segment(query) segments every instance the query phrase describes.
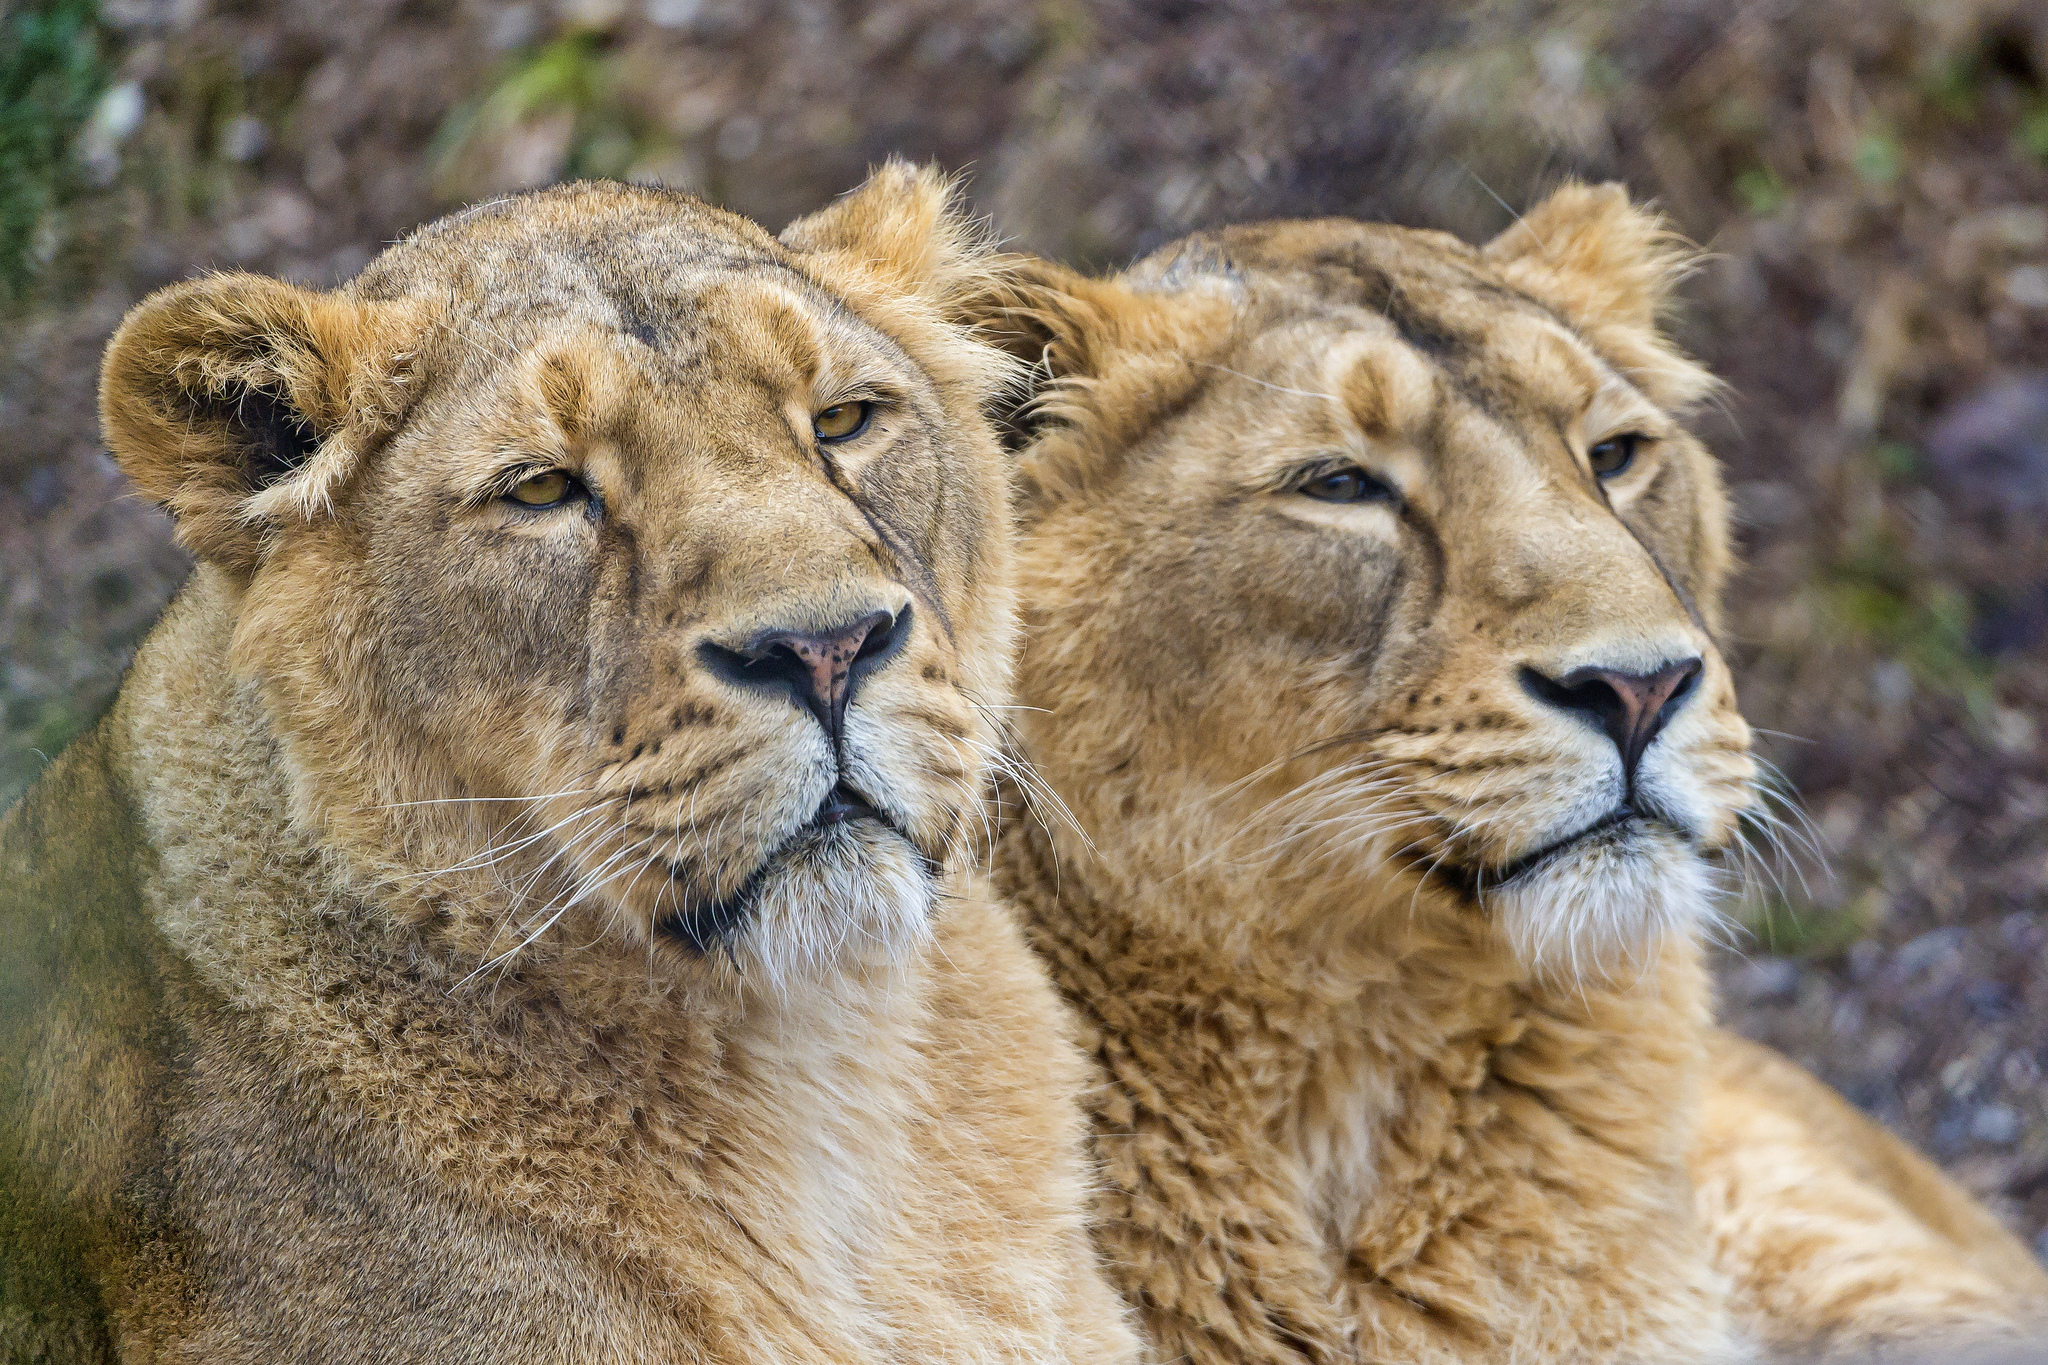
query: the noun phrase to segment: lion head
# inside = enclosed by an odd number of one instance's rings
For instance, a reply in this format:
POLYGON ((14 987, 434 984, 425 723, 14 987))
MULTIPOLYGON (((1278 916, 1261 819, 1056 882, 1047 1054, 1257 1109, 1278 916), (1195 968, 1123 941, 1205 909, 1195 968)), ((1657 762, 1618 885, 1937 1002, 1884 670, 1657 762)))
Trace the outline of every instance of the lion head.
POLYGON ((1753 768, 1728 666, 1716 646, 1719 595, 1730 565, 1725 499, 1715 463, 1683 421, 1714 383, 1658 330, 1658 313, 1688 257, 1616 187, 1567 187, 1483 249, 1438 233, 1338 220, 1251 224, 1197 234, 1104 281, 1040 263, 984 313, 1043 383, 1019 422, 1027 536, 1019 563, 1028 637, 1019 662, 1020 722, 1031 758, 1097 839, 1115 841, 1114 872, 1138 898, 1175 897, 1194 875, 1260 878, 1283 893, 1209 898, 1219 934, 1290 928, 1297 920, 1409 922, 1420 904, 1482 911, 1528 965, 1592 965, 1708 914, 1711 866, 1751 798, 1753 768))
POLYGON ((231 626, 233 671, 255 691, 290 778, 292 812, 381 904, 440 930, 480 961, 495 961, 544 933, 622 939, 673 969, 769 981, 902 953, 920 938, 953 849, 980 819, 990 702, 1007 692, 1011 605, 1006 474, 980 405, 1009 363, 955 323, 954 299, 986 279, 989 262, 935 174, 892 164, 853 195, 775 236, 680 193, 610 184, 573 185, 478 206, 421 229, 334 293, 238 274, 166 288, 131 313, 105 358, 102 405, 109 443, 139 487, 168 507, 231 626))

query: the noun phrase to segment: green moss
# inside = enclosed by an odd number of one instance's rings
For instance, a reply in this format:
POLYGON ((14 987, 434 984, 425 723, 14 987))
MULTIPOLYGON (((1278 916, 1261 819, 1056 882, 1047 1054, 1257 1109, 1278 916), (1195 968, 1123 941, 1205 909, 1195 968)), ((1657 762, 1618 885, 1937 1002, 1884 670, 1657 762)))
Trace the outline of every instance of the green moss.
POLYGON ((1759 217, 1767 217, 1776 213, 1784 204, 1787 196, 1786 187, 1775 171, 1763 164, 1743 171, 1736 176, 1733 185, 1734 192, 1748 212, 1759 217))
POLYGON ((1865 133, 1858 140, 1852 154, 1853 163, 1859 177, 1868 184, 1880 187, 1889 186, 1898 180, 1903 168, 1903 152, 1898 141, 1888 131, 1874 130, 1865 133))
POLYGON ((10 301, 21 298, 50 252, 58 230, 57 213, 81 186, 72 148, 107 80, 107 71, 100 54, 96 5, 90 0, 31 0, 27 4, 10 5, 0 17, 0 294, 10 301))
POLYGON ((2015 132, 2015 141, 2022 151, 2039 161, 2048 161, 2048 103, 2040 103, 2023 116, 2015 132))
POLYGON ((1916 570, 1886 535, 1877 533, 1837 561, 1820 580, 1825 613, 1834 629, 1906 667, 1920 688, 1961 700, 1973 717, 1983 720, 1991 715, 1994 667, 1970 642, 1977 611, 1970 597, 1958 587, 1916 570))
POLYGON ((1839 953, 1868 934, 1873 920, 1873 897, 1867 894, 1839 907, 1822 907, 1809 904, 1797 904, 1779 896, 1768 896, 1747 902, 1740 913, 1741 924, 1754 940, 1757 950, 1768 955, 1820 959, 1839 953))
POLYGON ((463 160, 480 145, 531 119, 567 115, 573 122, 565 177, 619 178, 651 148, 653 130, 642 126, 627 108, 621 84, 608 57, 604 35, 587 31, 573 31, 509 59, 481 97, 458 107, 442 125, 434 153, 445 188, 457 198, 474 188, 461 183, 463 160))

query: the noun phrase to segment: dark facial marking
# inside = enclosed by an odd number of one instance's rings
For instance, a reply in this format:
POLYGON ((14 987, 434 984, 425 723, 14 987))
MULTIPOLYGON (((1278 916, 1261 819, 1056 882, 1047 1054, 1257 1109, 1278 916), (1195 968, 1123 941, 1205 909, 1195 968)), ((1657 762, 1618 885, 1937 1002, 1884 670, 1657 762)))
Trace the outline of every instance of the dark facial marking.
POLYGON ((864 496, 858 486, 849 481, 834 462, 828 459, 822 462, 828 481, 852 504, 887 551, 891 563, 885 566, 901 578, 917 599, 927 605, 938 620, 942 632, 949 643, 953 638, 950 617, 940 596, 937 581, 930 569, 911 547, 907 535, 864 496))
POLYGON ((624 609, 631 614, 637 606, 641 588, 641 564, 636 535, 621 521, 615 518, 605 522, 600 533, 600 553, 613 563, 608 566, 615 574, 622 569, 624 574, 624 609))
POLYGON ((659 349, 660 333, 655 323, 641 307, 638 299, 621 294, 614 294, 613 301, 619 312, 621 332, 651 349, 659 349))

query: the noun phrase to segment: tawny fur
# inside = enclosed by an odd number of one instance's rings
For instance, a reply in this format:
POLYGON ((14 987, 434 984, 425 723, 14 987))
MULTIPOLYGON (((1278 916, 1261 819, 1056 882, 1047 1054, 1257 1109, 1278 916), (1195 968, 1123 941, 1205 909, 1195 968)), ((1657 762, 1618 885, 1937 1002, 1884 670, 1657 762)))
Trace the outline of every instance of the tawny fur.
POLYGON ((1713 925, 1712 886, 1753 794, 1749 739, 1715 635, 1730 552, 1719 471, 1682 422, 1713 381, 1659 333, 1656 319, 1689 257, 1616 188, 1569 187, 1482 250, 1438 234, 1336 220, 1252 225, 1196 235, 1105 281, 1039 262, 976 304, 988 330, 1036 368, 1037 400, 1016 415, 1025 523, 1019 733, 1044 785, 1022 784, 998 849, 998 877, 1077 1012, 1097 1063, 1098 1245, 1163 1362, 1672 1362, 1994 1336, 2024 1326, 2048 1284, 2026 1253, 1947 1181, 1811 1082, 1713 1032, 1701 942, 1713 925), (1640 674, 1691 658, 1702 668, 1627 783, 1618 744, 1532 683, 1592 664, 1640 674), (1593 473, 1592 448, 1621 434, 1642 437, 1633 462, 1609 480, 1593 473), (1307 495, 1335 470, 1349 502, 1307 495))
POLYGON ((240 275, 182 284, 143 302, 111 345, 102 389, 109 443, 143 490, 167 505, 203 564, 143 648, 113 713, 0 822, 0 1357, 56 1361, 1117 1362, 1134 1341, 1088 1247, 1081 1061, 1041 966, 968 865, 1007 681, 1012 608, 1006 469, 981 408, 1007 364, 957 326, 956 299, 992 268, 933 174, 899 166, 777 239, 680 194, 573 186, 482 207, 423 229, 333 295, 240 275), (818 630, 874 610, 894 619, 891 650, 866 661, 837 742, 792 693, 711 666, 763 630, 818 630), (575 474, 590 495, 538 512, 508 502, 509 488, 548 469, 575 474), (870 427, 829 450, 812 435, 812 413, 871 400, 870 427), (882 813, 832 826, 809 823, 840 781, 882 813))

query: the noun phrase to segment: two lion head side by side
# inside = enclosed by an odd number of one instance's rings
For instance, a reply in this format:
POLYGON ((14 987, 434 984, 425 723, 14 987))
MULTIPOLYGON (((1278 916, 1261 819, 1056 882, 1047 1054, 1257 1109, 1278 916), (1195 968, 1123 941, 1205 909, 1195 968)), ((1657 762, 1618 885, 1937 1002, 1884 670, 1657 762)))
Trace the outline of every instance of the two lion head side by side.
POLYGON ((504 961, 530 940, 610 938, 683 972, 722 974, 774 989, 845 966, 898 959, 926 936, 937 881, 979 819, 992 712, 1007 690, 1012 607, 1003 468, 981 408, 1009 364, 952 322, 952 300, 983 281, 990 261, 934 174, 895 164, 857 194, 792 226, 781 238, 678 193, 606 184, 576 185, 469 210, 419 231, 334 294, 234 274, 167 289, 128 319, 104 363, 104 423, 118 459, 235 599, 234 670, 258 681, 293 774, 293 808, 398 914, 434 924, 477 962, 504 961))
POLYGON ((1262 900, 1262 922, 1201 925, 1214 940, 1345 931, 1441 902, 1487 916, 1530 969, 1574 973, 1623 964, 1666 933, 1692 931, 1710 914, 1711 860, 1736 837, 1756 771, 1715 631, 1730 557, 1724 495, 1713 459, 1682 424, 1714 382, 1660 333, 1656 318, 1689 259, 1616 189, 1571 187, 1481 249, 1442 234, 1337 220, 1250 225, 1201 233, 1106 281, 1043 265, 989 317, 1041 381, 1027 414, 1024 697, 1031 755, 1089 830, 1115 829, 1125 876, 1204 877, 1286 889, 1262 900))

